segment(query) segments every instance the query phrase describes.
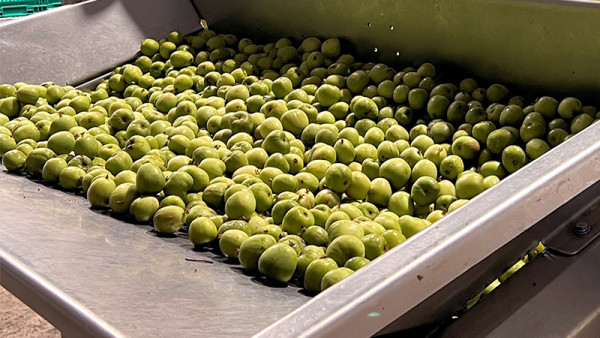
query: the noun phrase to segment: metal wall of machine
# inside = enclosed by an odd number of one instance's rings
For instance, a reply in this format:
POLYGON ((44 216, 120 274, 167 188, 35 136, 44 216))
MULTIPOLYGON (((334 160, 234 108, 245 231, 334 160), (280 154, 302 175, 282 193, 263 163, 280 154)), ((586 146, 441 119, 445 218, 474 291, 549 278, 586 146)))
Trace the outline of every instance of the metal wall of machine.
MULTIPOLYGON (((221 262, 193 267, 202 273, 196 276, 185 256, 194 254, 182 238, 169 239, 146 236, 146 230, 89 211, 78 197, 54 191, 17 177, 5 176, 0 187, 6 203, 0 210, 0 217, 12 222, 1 222, 0 273, 11 263, 15 283, 35 272, 52 287, 38 290, 38 298, 48 298, 49 291, 75 299, 74 308, 59 307, 52 310, 92 312, 86 320, 100 319, 129 336, 166 333, 187 336, 191 334, 251 335, 266 327, 261 336, 330 336, 336 334, 373 335, 527 231, 534 224, 600 179, 600 125, 594 125, 529 165, 474 200, 336 286, 309 300, 292 288, 274 289, 257 284, 221 262), (33 198, 39 193, 54 195, 56 203, 44 204, 44 215, 35 215, 32 206, 15 201, 15 196, 33 198), (61 245, 72 247, 67 255, 61 245), (225 299, 217 289, 230 295, 225 299), (90 277, 102 285, 91 284, 90 277)), ((598 80, 600 43, 593 38, 599 6, 586 1, 478 1, 478 6, 469 1, 331 1, 285 2, 266 0, 256 2, 196 0, 192 2, 211 28, 260 38, 311 35, 343 37, 362 58, 398 64, 431 61, 450 67, 459 64, 476 75, 539 90, 590 96, 600 88, 598 80), (522 13, 535 10, 534 19, 522 13)), ((0 26, 0 82, 18 81, 80 83, 132 58, 144 36, 160 36, 175 28, 189 33, 199 27, 199 20, 190 2, 138 1, 99 0, 89 2, 0 26), (56 48, 58 38, 77 30, 66 48, 56 48), (40 60, 40 55, 25 52, 34 48, 44 50, 44 60, 57 60, 58 64, 40 60), (55 39, 37 39, 42 30, 55 39), (60 27, 47 25, 60 17, 63 23, 60 27)), ((397 329, 448 316, 457 305, 448 303, 423 318, 396 322, 397 329)), ((495 272, 488 268, 462 289, 460 295, 474 294, 495 272)), ((494 266, 505 266, 530 247, 523 245, 495 260, 494 266)), ((533 245, 539 238, 532 236, 524 241, 533 245)), ((22 298, 28 290, 20 288, 22 298)))
POLYGON ((600 249, 598 213, 600 184, 596 183, 591 187, 542 221, 561 229, 560 220, 568 221, 574 215, 573 222, 566 222, 568 226, 564 227, 567 232, 559 231, 560 239, 548 234, 543 242, 547 244, 547 250, 530 262, 483 300, 446 327, 442 326, 434 329, 436 337, 468 337, 475 336, 498 337, 522 337, 526 336, 545 337, 595 337, 600 330, 600 293, 596 290, 600 277, 600 249), (565 254, 561 245, 564 239, 570 237, 579 239, 571 242, 579 244, 576 251, 565 254), (591 228, 589 233, 574 231, 576 225, 581 222, 587 223, 591 228))
POLYGON ((240 0, 218 2, 203 0, 192 0, 210 28, 252 37, 260 41, 285 36, 299 38, 310 36, 343 38, 364 60, 379 60, 398 67, 412 66, 428 61, 463 74, 470 74, 489 81, 496 81, 539 92, 577 95, 595 100, 600 92, 600 81, 596 74, 600 73, 600 42, 597 38, 600 4, 596 1, 560 0, 422 0, 400 1, 389 0, 363 1, 358 0, 296 1, 261 0, 252 2, 240 0))

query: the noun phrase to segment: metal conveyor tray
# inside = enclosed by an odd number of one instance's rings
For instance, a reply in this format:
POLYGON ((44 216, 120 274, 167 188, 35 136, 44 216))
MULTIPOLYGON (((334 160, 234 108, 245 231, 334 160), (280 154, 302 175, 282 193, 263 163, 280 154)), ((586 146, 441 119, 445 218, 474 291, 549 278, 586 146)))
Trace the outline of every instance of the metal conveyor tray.
MULTIPOLYGON (((0 176, 0 282, 56 325, 66 335, 73 334, 145 336, 245 336, 257 333, 274 337, 306 335, 373 335, 397 320, 388 330, 407 328, 447 316, 461 306, 460 302, 477 293, 497 273, 538 242, 540 234, 532 226, 600 179, 600 125, 596 124, 546 154, 471 202, 334 287, 311 299, 293 287, 273 288, 261 284, 209 252, 194 252, 185 238, 158 238, 145 227, 128 224, 89 209, 84 199, 3 172, 0 176), (461 287, 450 292, 447 286, 460 280, 461 287), (434 306, 424 306, 430 299, 444 300, 434 306), (419 304, 427 311, 413 312, 419 304)), ((78 84, 102 74, 111 68, 132 58, 143 36, 159 37, 176 28, 188 34, 200 28, 200 14, 214 29, 244 33, 254 37, 318 35, 343 37, 362 57, 400 63, 430 60, 446 66, 461 64, 478 76, 551 93, 576 93, 588 98, 598 94, 600 44, 591 32, 598 32, 600 4, 587 1, 478 1, 481 6, 469 1, 378 1, 368 4, 358 1, 286 3, 274 0, 253 2, 237 1, 140 1, 96 0, 0 25, 0 82, 28 81, 78 84), (512 28, 505 34, 489 34, 508 24, 512 28), (532 24, 526 13, 532 10, 541 13, 532 24), (62 25, 50 25, 60 17, 62 25)))

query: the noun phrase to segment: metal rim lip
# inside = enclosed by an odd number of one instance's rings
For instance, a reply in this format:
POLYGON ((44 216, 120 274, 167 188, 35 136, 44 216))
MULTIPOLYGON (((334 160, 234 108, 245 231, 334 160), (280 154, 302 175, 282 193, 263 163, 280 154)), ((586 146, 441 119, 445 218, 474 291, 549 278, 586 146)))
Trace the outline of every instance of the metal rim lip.
POLYGON ((60 321, 55 321, 54 324, 64 335, 70 332, 75 332, 79 334, 86 332, 91 335, 97 337, 123 337, 121 333, 107 323, 91 312, 81 304, 70 297, 23 264, 17 259, 0 248, 0 276, 2 276, 2 284, 10 291, 15 293, 23 298, 28 297, 19 293, 22 291, 35 294, 41 301, 29 305, 34 308, 42 306, 45 308, 49 303, 53 309, 60 312, 58 315, 55 311, 48 313, 41 313, 49 317, 59 317, 68 318, 66 322, 60 321))

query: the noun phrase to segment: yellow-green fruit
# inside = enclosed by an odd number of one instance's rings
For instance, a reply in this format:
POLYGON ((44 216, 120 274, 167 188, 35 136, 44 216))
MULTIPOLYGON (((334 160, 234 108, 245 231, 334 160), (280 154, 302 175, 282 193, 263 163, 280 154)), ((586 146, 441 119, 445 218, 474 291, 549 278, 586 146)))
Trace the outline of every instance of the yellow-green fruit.
POLYGON ((327 248, 326 253, 327 256, 335 260, 338 266, 343 266, 347 260, 353 257, 364 257, 365 253, 365 248, 360 238, 356 237, 352 235, 341 235, 332 241, 327 248))
POLYGON ((171 54, 169 59, 171 63, 174 67, 181 68, 191 65, 194 60, 194 56, 189 52, 181 50, 177 50, 179 51, 176 51, 171 54))
POLYGON ((382 237, 383 236, 387 244, 390 249, 400 244, 406 240, 406 237, 400 232, 402 231, 394 230, 387 230, 383 233, 382 237))
POLYGON ((42 177, 45 182, 52 183, 58 183, 59 177, 62 170, 68 166, 66 161, 63 158, 57 157, 48 160, 44 165, 42 171, 42 177))
POLYGON ((141 166, 138 170, 136 176, 136 184, 138 191, 142 194, 149 193, 147 194, 157 193, 161 191, 165 185, 165 179, 161 169, 157 166, 151 163, 146 163, 141 166))
POLYGON ((15 97, 9 97, 1 99, 0 100, 0 112, 10 118, 14 118, 18 116, 20 111, 21 106, 19 100, 15 97))
POLYGON ((366 199, 368 193, 371 187, 371 182, 367 175, 359 171, 352 171, 352 180, 349 186, 345 192, 350 198, 357 200, 362 200, 366 199))
POLYGON ((465 173, 458 177, 456 184, 456 196, 460 199, 469 199, 474 197, 483 192, 485 188, 484 183, 484 179, 482 175, 478 173, 472 172, 474 173, 465 173))
POLYGON ((143 72, 142 71, 139 67, 131 65, 127 65, 129 66, 126 66, 123 72, 123 77, 125 81, 129 84, 135 83, 139 82, 139 79, 143 76, 143 72))
POLYGON ((32 175, 37 176, 41 176, 43 167, 47 160, 57 155, 51 150, 46 148, 37 148, 30 152, 27 156, 26 163, 25 163, 27 171, 29 171, 32 175))
POLYGON ((352 182, 352 172, 346 165, 339 163, 335 163, 328 168, 326 172, 326 178, 327 186, 332 190, 340 194, 347 190, 352 182))
POLYGON ((81 188, 81 186, 83 179, 86 174, 85 170, 78 167, 72 166, 73 167, 68 167, 62 170, 59 176, 59 183, 61 187, 66 190, 73 190, 81 188))
POLYGON ((366 258, 362 257, 354 257, 349 260, 346 263, 344 267, 348 268, 354 271, 356 271, 370 263, 370 260, 366 258))
POLYGON ((325 274, 321 282, 321 292, 332 286, 340 282, 355 272, 349 268, 341 267, 330 271, 325 274))
POLYGON ((114 189, 109 198, 109 206, 113 212, 120 213, 124 213, 128 211, 132 202, 138 197, 138 193, 136 187, 134 183, 124 183, 119 185, 114 189))
POLYGON ((448 213, 450 213, 459 208, 465 204, 470 200, 467 199, 459 199, 451 203, 448 209, 448 213))
POLYGON ((2 159, 2 163, 6 169, 10 172, 16 172, 22 170, 25 166, 25 162, 27 157, 26 154, 19 150, 14 149, 5 153, 2 159))
POLYGON ((167 234, 171 234, 177 231, 182 227, 185 222, 186 217, 184 209, 178 206, 170 205, 159 209, 155 214, 153 218, 153 223, 156 230, 161 233, 167 234))
POLYGON ((298 256, 296 251, 287 244, 279 243, 268 248, 263 252, 258 261, 258 270, 269 279, 283 283, 287 283, 292 277, 296 269, 298 256))
POLYGON ((232 229, 224 232, 221 236, 219 243, 219 247, 222 253, 227 257, 231 259, 237 259, 241 245, 246 241, 249 237, 247 233, 241 230, 236 229, 232 229))
POLYGON ((92 182, 87 191, 87 197, 88 201, 93 208, 100 208, 109 207, 109 200, 112 193, 116 187, 115 182, 107 176, 105 177, 100 177, 92 182))
POLYGON ((158 42, 156 40, 152 39, 149 38, 142 41, 140 49, 142 53, 146 56, 151 57, 158 52, 160 46, 158 42))
POLYGON ((19 101, 24 104, 35 104, 39 98, 45 98, 47 89, 45 87, 38 85, 25 85, 18 89, 16 94, 19 101))
POLYGON ((257 234, 250 237, 241 244, 238 257, 242 266, 246 269, 250 271, 254 271, 258 270, 258 262, 261 255, 270 247, 278 243, 273 236, 266 234, 257 234))
POLYGON ((252 192, 248 191, 240 191, 233 194, 226 202, 225 207, 225 211, 227 215, 230 219, 249 219, 255 211, 256 207, 256 201, 254 196, 252 192))
POLYGON ((5 153, 11 150, 12 150, 16 149, 17 145, 15 140, 11 136, 11 135, 6 134, 2 133, 4 134, 0 134, 0 156, 4 156, 5 153))
POLYGON ((325 248, 313 245, 309 245, 303 248, 298 257, 296 270, 294 275, 299 278, 303 278, 306 270, 309 264, 313 261, 322 257, 326 257, 325 254, 324 249, 325 248))
POLYGON ((310 263, 305 271, 304 278, 304 286, 306 290, 313 293, 317 293, 321 291, 321 283, 324 275, 328 272, 338 268, 337 264, 334 260, 330 258, 325 257, 314 260, 310 263))
POLYGON ((288 210, 285 215, 282 221, 282 230, 290 234, 301 235, 305 229, 315 224, 314 215, 307 209, 301 206, 296 206, 288 210))
POLYGON ((217 227, 211 219, 207 217, 198 217, 191 222, 189 226, 188 235, 188 239, 195 245, 202 245, 211 242, 217 238, 217 227))
POLYGON ((129 210, 130 215, 138 222, 147 222, 151 220, 159 207, 159 202, 157 198, 153 196, 143 196, 134 200, 131 204, 129 210))
POLYGON ((67 154, 74 149, 75 142, 75 138, 70 132, 66 131, 59 131, 50 136, 48 140, 48 148, 52 150, 57 154, 61 155, 62 154, 67 154))
POLYGON ((414 235, 427 227, 428 225, 424 220, 410 216, 407 215, 400 217, 399 223, 402 230, 402 234, 407 238, 408 238, 414 235))

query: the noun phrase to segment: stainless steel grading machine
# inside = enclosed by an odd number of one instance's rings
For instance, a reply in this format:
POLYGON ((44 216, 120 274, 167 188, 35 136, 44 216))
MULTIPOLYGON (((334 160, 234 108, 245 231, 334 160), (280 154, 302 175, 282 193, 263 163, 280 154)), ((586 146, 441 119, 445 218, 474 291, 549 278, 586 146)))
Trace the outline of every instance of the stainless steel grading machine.
MULTIPOLYGON (((158 238, 144 227, 125 223, 89 209, 85 199, 1 171, 0 176, 0 283, 60 329, 64 336, 246 336, 255 334, 266 337, 322 336, 365 336, 405 330, 406 335, 469 336, 593 336, 600 332, 600 247, 597 203, 600 199, 600 125, 594 124, 445 218, 329 290, 311 299, 294 287, 274 288, 265 286, 210 253, 194 252, 186 238, 158 238), (473 308, 459 316, 466 302, 541 240, 549 248, 473 308)), ((600 3, 591 1, 529 0, 377 0, 233 1, 181 0, 96 0, 54 10, 17 21, 0 23, 0 83, 52 81, 63 84, 81 85, 132 59, 144 37, 161 38, 174 29, 188 34, 203 28, 201 17, 210 28, 262 40, 284 36, 299 38, 306 36, 339 37, 365 60, 380 60, 398 68, 430 60, 442 69, 454 69, 536 93, 560 96, 571 94, 597 105, 600 92, 600 3)))

